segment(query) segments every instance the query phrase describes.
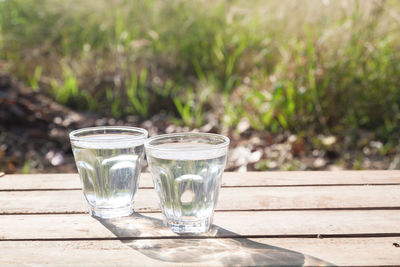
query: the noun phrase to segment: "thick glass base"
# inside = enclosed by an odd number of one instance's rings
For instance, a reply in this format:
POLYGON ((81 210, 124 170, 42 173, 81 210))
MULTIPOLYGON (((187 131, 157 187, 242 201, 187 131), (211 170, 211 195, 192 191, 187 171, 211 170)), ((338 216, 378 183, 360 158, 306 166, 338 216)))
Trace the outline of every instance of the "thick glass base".
POLYGON ((119 217, 128 216, 132 214, 133 213, 133 209, 131 205, 128 206, 119 208, 102 208, 90 207, 89 210, 89 214, 93 216, 106 219, 119 217))
POLYGON ((212 220, 212 218, 208 218, 206 219, 191 221, 187 221, 177 220, 167 219, 165 220, 165 224, 169 227, 170 227, 173 232, 181 234, 192 233, 204 233, 208 231, 210 227, 212 220))

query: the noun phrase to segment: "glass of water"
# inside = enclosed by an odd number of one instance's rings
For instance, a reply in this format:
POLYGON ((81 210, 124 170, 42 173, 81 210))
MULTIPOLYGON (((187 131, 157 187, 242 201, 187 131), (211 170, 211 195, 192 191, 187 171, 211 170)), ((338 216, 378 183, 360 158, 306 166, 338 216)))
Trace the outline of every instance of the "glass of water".
POLYGON ((157 136, 147 139, 145 143, 145 147, 147 159, 152 174, 154 185, 158 195, 159 203, 161 209, 165 217, 165 222, 174 232, 181 233, 197 233, 206 232, 211 225, 215 206, 217 202, 222 175, 226 164, 227 154, 229 143, 229 139, 222 135, 203 133, 177 133, 157 136))
POLYGON ((89 214, 103 218, 110 218, 130 215, 133 211, 133 202, 138 186, 139 177, 141 170, 141 163, 144 153, 144 143, 148 134, 146 130, 140 128, 130 127, 94 127, 76 130, 70 133, 70 138, 73 152, 78 171, 80 176, 83 188, 83 192, 89 206, 89 214))

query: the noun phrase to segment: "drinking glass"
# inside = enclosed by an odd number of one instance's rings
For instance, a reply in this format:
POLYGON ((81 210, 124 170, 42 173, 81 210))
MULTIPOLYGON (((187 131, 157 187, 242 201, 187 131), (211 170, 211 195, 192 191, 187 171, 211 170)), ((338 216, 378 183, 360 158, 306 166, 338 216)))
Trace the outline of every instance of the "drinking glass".
POLYGON ((148 134, 146 130, 140 128, 130 127, 109 127, 95 127, 76 130, 70 133, 70 138, 73 152, 76 164, 82 183, 84 195, 88 203, 90 214, 102 218, 110 218, 130 215, 133 211, 133 202, 138 186, 139 177, 141 169, 141 163, 144 153, 144 142, 148 134))
POLYGON ((181 233, 197 233, 206 232, 209 228, 212 222, 214 209, 217 202, 222 175, 226 164, 227 154, 229 143, 229 138, 221 135, 205 133, 177 133, 157 136, 147 139, 145 143, 145 147, 147 159, 151 171, 156 192, 157 192, 160 207, 165 217, 165 222, 174 232, 181 233))

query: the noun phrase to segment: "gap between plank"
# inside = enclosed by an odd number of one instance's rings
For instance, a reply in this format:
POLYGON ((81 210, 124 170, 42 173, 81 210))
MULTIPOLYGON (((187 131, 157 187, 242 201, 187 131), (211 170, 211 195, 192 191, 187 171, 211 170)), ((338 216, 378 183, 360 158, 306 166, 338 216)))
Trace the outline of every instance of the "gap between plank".
MULTIPOLYGON (((252 188, 250 187, 259 188, 263 188, 296 187, 331 187, 336 186, 334 187, 343 186, 393 186, 400 185, 400 183, 387 183, 383 184, 377 183, 370 183, 366 184, 313 184, 291 185, 246 185, 224 186, 220 186, 223 188, 252 188)), ((0 189, 0 192, 13 192, 20 191, 24 192, 35 191, 77 191, 82 189, 80 188, 39 188, 35 189, 0 189)), ((154 189, 154 187, 150 187, 146 186, 148 187, 141 187, 138 189, 154 189)))
MULTIPOLYGON (((216 210, 215 212, 262 212, 268 211, 272 212, 277 211, 330 211, 363 210, 400 210, 400 205, 395 207, 357 207, 335 208, 308 208, 286 209, 254 209, 232 210, 228 209, 220 210, 216 210)), ((5 215, 3 216, 20 215, 63 215, 84 214, 88 214, 88 212, 81 211, 75 212, 48 212, 26 213, 22 212, 22 213, 15 212, 5 213, 0 213, 0 216, 5 215)), ((137 213, 141 214, 154 213, 161 213, 161 210, 139 210, 137 213)))
POLYGON ((360 233, 358 234, 302 234, 280 235, 227 235, 218 237, 214 236, 198 236, 194 235, 176 236, 162 236, 156 237, 152 236, 130 237, 116 237, 94 238, 26 238, 18 239, 14 238, 6 239, 0 239, 0 242, 13 241, 23 242, 26 241, 111 241, 118 240, 122 241, 137 240, 144 240, 187 239, 234 239, 245 238, 249 239, 266 238, 280 238, 284 239, 293 238, 321 239, 328 238, 375 238, 396 237, 400 237, 400 233, 360 233))

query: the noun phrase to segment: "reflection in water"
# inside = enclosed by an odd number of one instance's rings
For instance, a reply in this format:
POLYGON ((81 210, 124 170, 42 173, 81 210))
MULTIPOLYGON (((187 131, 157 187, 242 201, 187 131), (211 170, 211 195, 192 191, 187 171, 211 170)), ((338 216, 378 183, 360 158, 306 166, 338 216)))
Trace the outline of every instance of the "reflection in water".
POLYGON ((162 220, 138 214, 131 215, 133 216, 110 219, 103 219, 95 217, 99 221, 114 234, 130 247, 151 258, 166 262, 185 263, 199 263, 228 266, 243 265, 249 266, 253 265, 264 266, 273 265, 320 266, 333 265, 322 260, 297 252, 274 246, 268 245, 244 238, 237 238, 237 234, 214 225, 207 234, 199 235, 187 235, 179 236, 171 232, 169 228, 164 225, 162 220), (160 239, 156 238, 160 236, 169 237, 160 239), (223 238, 206 238, 208 237, 225 237, 223 238), (138 237, 135 241, 129 238, 138 237))

